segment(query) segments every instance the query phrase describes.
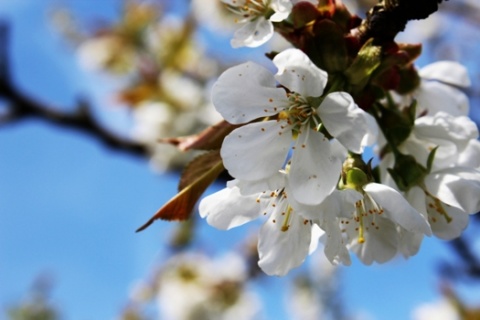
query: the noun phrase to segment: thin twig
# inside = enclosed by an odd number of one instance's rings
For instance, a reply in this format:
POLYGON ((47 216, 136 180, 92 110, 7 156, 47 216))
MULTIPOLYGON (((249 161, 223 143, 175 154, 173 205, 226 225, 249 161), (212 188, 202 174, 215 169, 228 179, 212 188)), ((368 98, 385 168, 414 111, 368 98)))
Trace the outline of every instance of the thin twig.
POLYGON ((37 118, 58 126, 75 129, 99 140, 106 146, 112 149, 143 157, 148 156, 148 151, 145 145, 129 140, 123 138, 105 129, 95 118, 88 103, 80 99, 76 112, 72 113, 62 112, 62 108, 50 106, 39 101, 18 90, 18 88, 13 84, 10 69, 10 63, 8 51, 9 47, 9 25, 5 22, 0 22, 0 96, 7 101, 10 107, 7 113, 2 115, 0 123, 12 123, 31 118, 37 118))

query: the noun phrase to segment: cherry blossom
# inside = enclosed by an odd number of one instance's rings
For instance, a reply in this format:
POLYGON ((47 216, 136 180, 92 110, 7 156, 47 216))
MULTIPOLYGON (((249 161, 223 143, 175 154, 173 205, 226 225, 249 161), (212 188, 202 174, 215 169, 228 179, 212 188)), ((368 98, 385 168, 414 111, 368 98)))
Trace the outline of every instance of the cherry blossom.
MULTIPOLYGON (((230 181, 226 188, 204 198, 200 203, 199 208, 200 216, 206 219, 209 224, 219 229, 227 230, 239 226, 263 216, 268 217, 260 230, 258 243, 259 265, 264 272, 270 275, 285 275, 292 269, 299 266, 311 251, 315 249, 318 241, 318 234, 312 231, 313 226, 309 220, 302 216, 302 212, 295 210, 288 200, 286 188, 280 184, 277 189, 250 195, 242 195, 238 186, 242 184, 237 180, 230 181)), ((286 179, 282 173, 283 180, 286 179)))
POLYGON ((480 200, 478 197, 480 190, 480 171, 471 168, 459 167, 452 167, 432 172, 425 177, 422 185, 413 188, 406 193, 406 198, 418 211, 427 214, 433 232, 437 237, 448 240, 458 237, 468 224, 470 214, 477 213, 480 209, 480 200))
POLYGON ((370 265, 374 262, 383 263, 392 259, 398 252, 415 254, 416 250, 401 250, 412 245, 408 243, 402 243, 409 240, 402 236, 402 232, 409 232, 414 234, 431 235, 431 230, 425 218, 411 206, 399 192, 385 185, 374 183, 368 183, 357 190, 349 189, 335 191, 318 207, 307 210, 300 206, 304 216, 317 223, 326 232, 322 239, 325 243, 325 254, 332 263, 342 263, 347 265, 351 264, 348 250, 354 252, 364 264, 370 265))
MULTIPOLYGON (((414 155, 419 163, 426 165, 428 156, 433 149, 438 147, 435 155, 434 164, 434 168, 444 168, 458 163, 460 157, 464 159, 478 158, 480 156, 473 145, 477 143, 477 139, 479 135, 477 126, 472 120, 465 116, 460 116, 456 117, 444 112, 439 112, 434 115, 421 117, 416 120, 412 132, 408 138, 399 146, 399 150, 407 154, 414 155)), ((467 159, 462 162, 468 162, 467 159)))
POLYGON ((149 284, 154 288, 149 288, 144 285, 138 289, 145 291, 155 290, 160 318, 171 319, 197 319, 202 318, 213 319, 217 318, 226 319, 258 319, 261 315, 261 307, 258 295, 244 285, 248 277, 248 271, 244 260, 236 254, 232 253, 213 259, 199 253, 184 253, 173 257, 167 261, 160 272, 156 275, 154 284, 149 284))
POLYGON ((235 32, 234 37, 231 41, 232 47, 236 48, 245 46, 248 47, 257 47, 265 43, 273 36, 274 28, 272 22, 278 22, 283 20, 288 17, 292 8, 292 4, 290 0, 222 0, 234 14, 238 15, 236 22, 241 24, 241 27, 235 32))
POLYGON ((446 112, 454 116, 464 116, 468 115, 469 109, 469 103, 467 95, 458 88, 467 88, 471 85, 467 69, 462 65, 453 61, 439 61, 423 67, 419 70, 420 84, 416 90, 409 96, 417 101, 417 115, 427 114, 432 116, 441 111, 446 112))
POLYGON ((229 122, 233 124, 249 123, 238 128, 225 138, 221 150, 221 154, 225 167, 233 177, 250 182, 267 179, 277 173, 286 163, 288 152, 292 149, 291 163, 288 182, 293 196, 300 202, 313 205, 321 203, 335 188, 338 181, 343 159, 332 149, 332 142, 321 132, 323 128, 347 149, 356 153, 361 153, 366 145, 372 142, 376 134, 377 127, 372 117, 359 108, 348 93, 342 92, 323 93, 328 80, 326 72, 316 67, 304 53, 297 49, 288 49, 277 55, 273 61, 279 70, 274 77, 267 69, 250 62, 229 69, 222 74, 213 88, 212 100, 218 112, 229 122), (263 121, 251 122, 261 118, 263 121))

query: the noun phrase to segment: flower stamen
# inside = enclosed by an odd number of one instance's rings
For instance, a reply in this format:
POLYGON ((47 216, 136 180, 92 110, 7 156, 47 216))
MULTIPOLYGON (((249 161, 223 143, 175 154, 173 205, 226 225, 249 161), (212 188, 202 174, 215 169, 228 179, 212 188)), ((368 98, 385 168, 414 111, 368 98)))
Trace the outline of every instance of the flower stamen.
POLYGON ((269 10, 269 0, 246 0, 244 4, 236 6, 230 4, 226 4, 227 9, 231 12, 241 17, 241 18, 235 20, 236 23, 242 23, 254 20, 261 16, 266 16, 269 10))
POLYGON ((364 202, 362 201, 357 201, 355 205, 357 214, 355 218, 355 220, 359 223, 358 232, 358 243, 361 244, 365 242, 364 231, 364 223, 363 218, 365 211, 364 202))
POLYGON ((300 95, 296 93, 289 93, 288 96, 290 104, 285 110, 281 111, 278 115, 278 119, 282 120, 286 120, 287 123, 293 127, 291 131, 299 131, 302 126, 310 125, 314 128, 318 127, 321 123, 315 109, 305 98, 300 95))
POLYGON ((287 207, 285 218, 282 225, 281 230, 283 232, 289 231, 288 230, 290 226, 289 222, 290 220, 291 214, 293 210, 293 209, 289 204, 287 207))
POLYGON ((452 218, 446 211, 443 206, 443 203, 437 198, 430 195, 429 196, 433 199, 433 203, 431 203, 430 202, 429 207, 434 210, 439 214, 444 217, 447 223, 451 223, 453 219, 452 218))

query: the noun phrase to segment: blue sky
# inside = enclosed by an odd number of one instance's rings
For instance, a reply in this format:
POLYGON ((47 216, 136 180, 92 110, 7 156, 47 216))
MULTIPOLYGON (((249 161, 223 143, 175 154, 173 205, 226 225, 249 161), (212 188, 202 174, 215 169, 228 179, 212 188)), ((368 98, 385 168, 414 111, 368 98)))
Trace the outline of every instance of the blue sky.
MULTIPOLYGON (((36 277, 45 272, 52 275, 54 280, 53 299, 68 320, 111 319, 118 315, 132 285, 139 279, 146 277, 164 253, 162 243, 168 240, 173 225, 159 222, 140 234, 133 233, 157 208, 175 194, 178 176, 174 173, 160 175, 152 172, 145 160, 108 150, 91 138, 73 131, 54 127, 37 120, 29 120, 0 126, 0 286, 0 310, 23 297, 36 277)), ((52 35, 46 23, 47 8, 55 1, 0 0, 0 16, 9 17, 13 23, 12 57, 15 80, 20 88, 39 99, 56 105, 72 107, 77 96, 88 91, 89 96, 102 101, 101 94, 109 90, 107 86, 97 92, 91 88, 104 84, 95 83, 92 77, 78 69, 71 52, 64 48, 58 36, 52 35)), ((450 248, 438 239, 426 239, 419 254, 406 261, 399 259, 385 265, 363 266, 355 260, 352 267, 341 269, 342 296, 349 311, 370 314, 372 319, 409 320, 411 310, 418 304, 435 300, 438 296, 439 279, 435 269, 438 262, 451 256, 450 248)), ((115 18, 117 1, 72 0, 64 2, 82 18, 99 16, 109 19, 115 18)), ((202 225, 200 235, 211 244, 221 242, 223 246, 216 251, 235 246, 236 242, 247 229, 226 233, 202 225)), ((276 304, 278 294, 273 294, 266 299, 271 319, 287 319, 276 304)), ((108 122, 112 126, 123 123, 121 113, 111 111, 107 114, 116 120, 108 122)), ((283 286, 284 279, 273 278, 266 281, 275 289, 283 286)), ((270 292, 268 287, 262 292, 270 292)))

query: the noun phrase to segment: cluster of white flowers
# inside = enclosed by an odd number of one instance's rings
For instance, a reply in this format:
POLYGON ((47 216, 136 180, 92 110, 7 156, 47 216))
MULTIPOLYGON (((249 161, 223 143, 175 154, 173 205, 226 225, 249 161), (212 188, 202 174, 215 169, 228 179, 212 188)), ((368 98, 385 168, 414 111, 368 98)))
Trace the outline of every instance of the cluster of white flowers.
MULTIPOLYGON (((411 106, 414 99, 417 104, 414 123, 408 137, 387 151, 383 148, 379 165, 380 179, 371 172, 371 164, 366 165, 361 156, 366 146, 385 146, 387 139, 381 134, 390 129, 359 107, 350 94, 328 85, 328 74, 316 66, 305 53, 298 49, 288 49, 275 55, 273 62, 278 71, 274 75, 262 66, 249 62, 231 68, 224 72, 213 87, 212 99, 216 109, 231 124, 242 125, 225 137, 221 150, 224 165, 234 180, 229 182, 226 188, 203 199, 199 207, 200 214, 210 225, 222 229, 229 229, 266 215, 266 220, 258 236, 259 265, 268 275, 283 275, 303 262, 308 255, 316 249, 319 240, 324 243, 324 254, 333 263, 351 264, 350 252, 355 253, 364 264, 382 263, 390 260, 398 254, 408 257, 417 253, 423 237, 433 234, 444 239, 451 239, 459 236, 468 223, 468 215, 480 211, 480 185, 478 128, 468 117, 468 98, 457 88, 469 86, 469 80, 465 68, 454 62, 441 62, 420 70, 421 81, 417 90, 404 96, 397 96, 392 92, 387 102, 396 106, 411 106), (397 185, 398 177, 409 170, 408 164, 398 169, 399 155, 412 158, 417 169, 411 177, 405 177, 408 186, 397 185)), ((256 46, 270 38, 272 20, 287 15, 293 3, 289 1, 223 1, 243 15, 243 26, 235 35, 231 45, 256 46)))
POLYGON ((243 259, 238 255, 231 253, 216 259, 212 259, 204 255, 195 253, 189 253, 174 256, 166 263, 150 283, 140 283, 136 285, 132 293, 132 301, 141 304, 155 296, 160 318, 185 320, 194 319, 238 319, 247 320, 260 318, 262 310, 259 296, 245 285, 248 275, 248 271, 243 259))
MULTIPOLYGON (((441 61, 427 66, 420 70, 421 82, 419 88, 409 97, 417 101, 417 116, 413 129, 408 137, 398 148, 402 153, 412 155, 418 163, 425 165, 432 150, 437 147, 430 171, 418 185, 412 188, 405 193, 406 198, 413 207, 427 217, 433 233, 440 238, 448 240, 458 237, 468 224, 469 215, 480 211, 480 200, 478 196, 480 189, 480 144, 478 140, 479 134, 476 124, 468 116, 469 108, 468 97, 457 87, 468 87, 470 83, 467 71, 463 66, 455 62, 441 61)), ((384 157, 380 166, 384 168, 393 167, 393 158, 390 154, 384 157)), ((382 170, 384 183, 395 184, 385 170, 382 170)))
POLYGON ((159 171, 163 171, 184 165, 193 157, 180 151, 172 145, 159 143, 159 139, 190 135, 221 120, 204 90, 211 78, 218 75, 219 63, 207 56, 203 47, 195 37, 192 22, 182 19, 171 13, 162 13, 155 5, 142 2, 128 1, 125 5, 124 14, 117 23, 83 39, 78 45, 77 53, 80 64, 91 71, 104 75, 115 75, 115 99, 131 109, 132 128, 129 135, 130 139, 145 146, 150 158, 150 162, 153 168, 159 171))

